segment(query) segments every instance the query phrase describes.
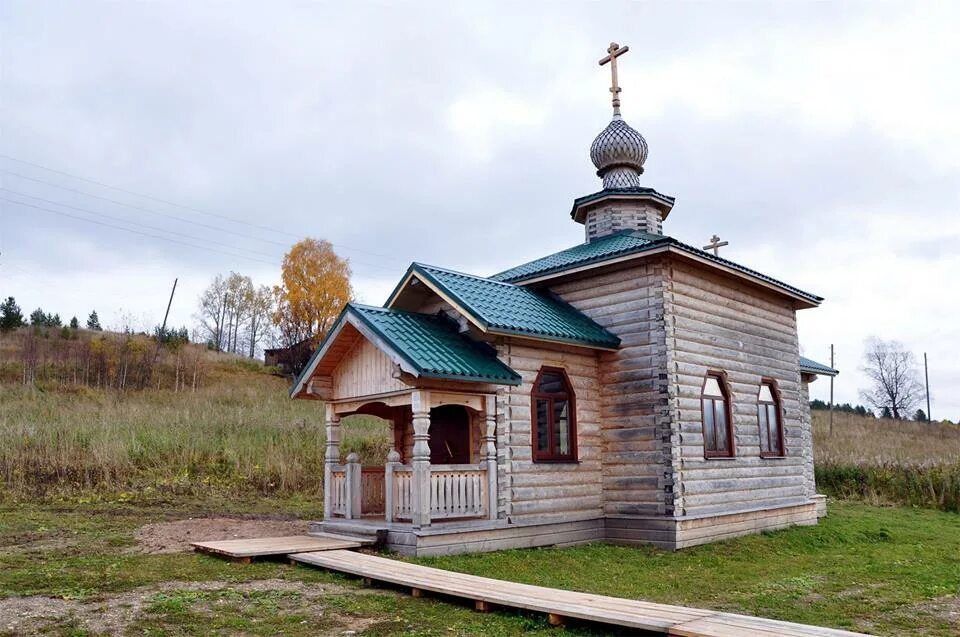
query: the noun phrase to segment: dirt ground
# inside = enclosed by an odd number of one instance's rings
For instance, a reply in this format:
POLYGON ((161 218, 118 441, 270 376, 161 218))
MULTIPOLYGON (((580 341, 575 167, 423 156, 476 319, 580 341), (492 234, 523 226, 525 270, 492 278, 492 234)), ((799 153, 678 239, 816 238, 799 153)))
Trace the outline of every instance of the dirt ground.
POLYGON ((137 551, 145 553, 172 553, 192 550, 191 542, 297 535, 306 534, 308 523, 303 521, 254 518, 208 517, 200 517, 145 525, 136 532, 137 551))
MULTIPOLYGON (((76 629, 97 635, 118 635, 126 633, 129 627, 142 617, 146 608, 165 593, 204 592, 210 593, 205 603, 202 598, 193 606, 199 610, 204 606, 214 606, 219 593, 251 595, 260 592, 276 592, 291 593, 299 613, 308 612, 312 620, 322 620, 323 629, 317 635, 348 635, 361 631, 378 620, 344 616, 325 606, 324 597, 335 594, 362 594, 366 592, 330 584, 313 584, 275 579, 269 579, 245 583, 209 582, 168 582, 161 585, 139 588, 125 593, 100 596, 93 600, 78 601, 42 596, 0 598, 0 632, 14 635, 43 634, 55 626, 63 626, 66 619, 76 629)), ((278 613, 286 610, 278 607, 278 613)))

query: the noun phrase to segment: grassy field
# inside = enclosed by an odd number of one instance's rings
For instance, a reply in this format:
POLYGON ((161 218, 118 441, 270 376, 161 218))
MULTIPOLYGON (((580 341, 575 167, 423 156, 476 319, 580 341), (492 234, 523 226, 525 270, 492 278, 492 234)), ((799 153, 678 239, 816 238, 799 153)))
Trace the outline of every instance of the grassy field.
MULTIPOLYGON (((185 500, 160 506, 123 503, 0 506, 0 634, 92 635, 341 634, 350 629, 361 635, 576 635, 607 634, 601 626, 574 625, 561 630, 548 628, 542 617, 511 612, 477 614, 465 606, 427 599, 414 599, 387 589, 361 589, 353 579, 274 561, 241 565, 191 553, 146 554, 134 534, 142 524, 217 514, 274 515, 278 511, 309 516, 318 504, 310 500, 185 500)), ((786 530, 670 553, 650 549, 594 545, 565 549, 542 549, 419 560, 430 565, 516 581, 800 621, 890 635, 956 635, 960 625, 960 516, 936 511, 837 503, 821 525, 786 530)))
POLYGON ((861 500, 876 504, 897 504, 937 508, 946 511, 960 512, 960 425, 865 418, 848 414, 836 414, 832 435, 829 429, 827 411, 813 411, 813 418, 817 486, 819 491, 835 497, 861 500))
MULTIPOLYGON (((322 493, 324 442, 322 403, 288 399, 288 382, 244 361, 222 355, 209 366, 206 384, 196 391, 147 390, 122 392, 84 387, 53 387, 0 384, 0 467, 0 498, 102 497, 159 498, 217 494, 230 497, 253 494, 274 495, 318 495, 322 493)), ((344 452, 357 451, 365 461, 383 462, 389 439, 387 426, 373 417, 355 417, 345 420, 344 452)))
MULTIPOLYGON (((78 385, 63 373, 33 384, 0 383, 0 556, 0 634, 342 634, 346 629, 369 635, 532 634, 594 634, 603 630, 588 625, 549 630, 542 618, 511 613, 478 615, 463 607, 402 596, 387 590, 364 591, 342 577, 277 562, 240 566, 189 553, 148 553, 136 533, 145 524, 226 514, 258 518, 282 516, 319 517, 324 446, 322 404, 287 399, 288 382, 243 359, 204 352, 202 383, 177 383, 175 371, 163 388, 121 391, 78 385)), ((792 529, 673 553, 598 545, 559 550, 515 551, 423 561, 455 570, 567 588, 755 614, 892 635, 960 635, 960 518, 958 511, 960 427, 884 421, 838 414, 830 435, 823 412, 813 412, 818 488, 832 496, 876 505, 909 504, 914 507, 869 506, 852 502, 831 502, 831 516, 816 527, 792 529)), ((382 462, 390 438, 382 421, 362 417, 345 420, 343 452, 357 451, 368 463, 382 462)))

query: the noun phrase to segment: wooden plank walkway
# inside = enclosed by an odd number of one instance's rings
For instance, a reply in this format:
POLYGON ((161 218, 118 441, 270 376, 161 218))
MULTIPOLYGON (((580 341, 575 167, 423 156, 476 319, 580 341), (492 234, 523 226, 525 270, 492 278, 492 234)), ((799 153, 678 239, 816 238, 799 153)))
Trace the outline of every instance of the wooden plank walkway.
POLYGON ((567 617, 683 637, 850 637, 863 634, 728 613, 548 588, 458 573, 346 550, 331 550, 288 555, 293 561, 351 574, 371 580, 409 587, 415 597, 427 591, 473 600, 478 610, 485 611, 497 606, 525 609, 547 614, 551 624, 561 624, 567 617))
POLYGON ((212 554, 247 563, 255 557, 277 556, 298 553, 359 548, 374 542, 368 539, 330 534, 309 536, 307 535, 214 541, 202 541, 190 543, 196 551, 212 554))

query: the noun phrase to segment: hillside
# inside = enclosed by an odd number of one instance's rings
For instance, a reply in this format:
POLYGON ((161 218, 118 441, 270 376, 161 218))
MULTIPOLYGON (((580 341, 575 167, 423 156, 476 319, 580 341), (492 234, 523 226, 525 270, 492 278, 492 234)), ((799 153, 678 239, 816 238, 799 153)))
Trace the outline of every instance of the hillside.
MULTIPOLYGON (((323 471, 323 406, 317 402, 291 400, 288 396, 289 380, 275 375, 257 361, 211 352, 195 344, 162 351, 152 381, 138 385, 145 359, 152 360, 156 343, 146 337, 80 331, 75 339, 62 339, 58 330, 46 337, 21 332, 0 337, 0 438, 7 442, 0 447, 0 498, 85 496, 156 499, 174 495, 296 494, 320 497, 323 471), (39 353, 32 363, 35 382, 23 385, 24 347, 35 347, 39 353)), ((385 424, 371 417, 356 417, 347 421, 345 447, 379 463, 385 455, 388 436, 385 424)))
MULTIPOLYGON (((164 345, 151 371, 157 341, 145 336, 91 332, 35 331, 28 329, 0 336, 0 438, 6 442, 0 449, 0 498, 88 497, 158 499, 170 496, 295 495, 321 497, 324 449, 323 408, 321 403, 288 399, 289 380, 274 375, 257 361, 208 351, 202 346, 187 344, 164 345)), ((836 497, 863 499, 875 503, 900 503, 960 511, 960 426, 875 419, 836 413, 833 434, 829 433, 827 412, 812 411, 818 489, 836 497)), ((389 445, 388 427, 376 418, 359 416, 345 420, 343 452, 357 451, 365 464, 382 463, 389 445)))

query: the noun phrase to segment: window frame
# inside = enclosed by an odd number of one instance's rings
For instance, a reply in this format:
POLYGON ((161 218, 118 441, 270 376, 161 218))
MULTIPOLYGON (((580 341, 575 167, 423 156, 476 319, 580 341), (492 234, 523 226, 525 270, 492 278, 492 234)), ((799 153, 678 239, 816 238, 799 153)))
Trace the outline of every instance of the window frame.
MULTIPOLYGON (((784 422, 784 415, 781 392, 777 380, 773 378, 762 378, 757 394, 757 406, 758 411, 757 415, 758 437, 761 458, 781 458, 786 457, 784 422), (776 451, 764 451, 762 444, 762 437, 760 434, 760 419, 759 412, 761 405, 765 406, 773 404, 777 418, 778 441, 777 439, 778 447, 776 451), (759 394, 765 384, 769 387, 773 399, 772 403, 768 401, 760 401, 759 394)), ((768 437, 769 435, 769 421, 768 423, 768 437)))
POLYGON ((532 386, 530 394, 531 400, 531 448, 533 461, 537 463, 578 463, 576 404, 576 398, 573 386, 565 369, 560 367, 542 366, 532 386), (570 444, 570 452, 566 454, 557 454, 552 452, 555 448, 554 441, 554 400, 565 399, 568 404, 568 432, 570 444), (548 428, 547 432, 549 452, 538 451, 537 435, 538 431, 537 408, 538 400, 548 400, 548 428), (563 378, 565 392, 546 393, 538 391, 540 386, 541 379, 544 373, 557 373, 563 378))
MULTIPOLYGON (((726 371, 708 370, 704 375, 700 393, 701 411, 701 426, 703 437, 703 450, 705 459, 730 458, 736 458, 736 447, 734 437, 734 430, 732 406, 732 396, 727 379, 726 371), (706 396, 705 391, 707 383, 712 377, 718 383, 723 401, 727 438, 727 448, 723 450, 708 450, 706 443, 706 400, 710 400, 715 404, 717 396, 706 396)), ((716 422, 716 412, 714 404, 714 422, 716 422)))

